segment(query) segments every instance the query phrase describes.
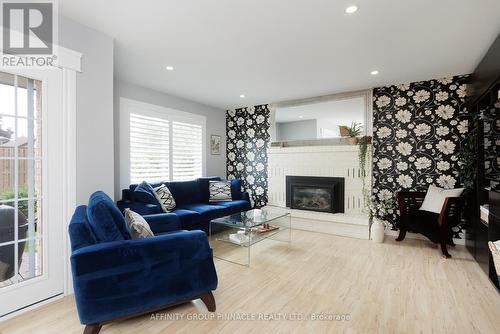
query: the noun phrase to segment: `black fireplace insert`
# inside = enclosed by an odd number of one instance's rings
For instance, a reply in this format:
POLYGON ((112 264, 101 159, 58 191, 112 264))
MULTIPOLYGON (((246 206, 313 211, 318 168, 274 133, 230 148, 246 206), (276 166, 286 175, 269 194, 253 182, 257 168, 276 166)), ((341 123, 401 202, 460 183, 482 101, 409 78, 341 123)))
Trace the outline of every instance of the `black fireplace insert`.
POLYGON ((320 177, 298 176, 286 176, 286 206, 290 208, 296 209, 323 212, 336 213, 344 213, 344 178, 338 177, 320 177))

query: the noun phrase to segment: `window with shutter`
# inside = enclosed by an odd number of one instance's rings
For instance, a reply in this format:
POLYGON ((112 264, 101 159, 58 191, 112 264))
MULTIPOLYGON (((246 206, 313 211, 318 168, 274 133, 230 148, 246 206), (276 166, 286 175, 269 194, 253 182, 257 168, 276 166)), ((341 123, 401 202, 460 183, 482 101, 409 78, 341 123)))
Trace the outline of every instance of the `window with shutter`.
POLYGON ((173 161, 173 180, 188 180, 200 177, 202 176, 202 126, 196 124, 192 124, 174 121, 172 125, 173 137, 173 153, 172 157, 173 161))
POLYGON ((152 181, 164 180, 169 177, 170 148, 169 141, 170 141, 169 134, 170 130, 169 125, 169 120, 130 113, 130 183, 139 183, 143 181, 154 182, 152 181))
POLYGON ((120 133, 120 155, 121 159, 120 176, 120 186, 127 187, 130 183, 135 184, 145 181, 150 182, 191 180, 203 176, 205 172, 205 132, 206 120, 204 116, 198 115, 121 98, 120 103, 121 113, 125 116, 121 118, 120 133))

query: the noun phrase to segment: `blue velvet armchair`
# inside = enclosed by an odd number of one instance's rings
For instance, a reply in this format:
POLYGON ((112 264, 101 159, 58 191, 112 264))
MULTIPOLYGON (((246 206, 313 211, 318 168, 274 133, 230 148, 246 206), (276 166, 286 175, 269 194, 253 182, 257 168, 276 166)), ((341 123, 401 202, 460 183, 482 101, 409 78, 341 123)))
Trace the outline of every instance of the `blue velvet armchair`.
POLYGON ((180 222, 169 224, 169 231, 148 238, 132 240, 126 228, 123 216, 110 198, 102 192, 96 192, 90 198, 88 206, 80 206, 76 209, 69 226, 69 232, 72 248, 71 263, 76 303, 81 324, 86 325, 84 333, 98 334, 103 324, 147 313, 200 298, 211 312, 215 311, 215 303, 212 292, 217 286, 217 278, 211 250, 205 232, 195 230, 191 231, 179 230, 180 222))

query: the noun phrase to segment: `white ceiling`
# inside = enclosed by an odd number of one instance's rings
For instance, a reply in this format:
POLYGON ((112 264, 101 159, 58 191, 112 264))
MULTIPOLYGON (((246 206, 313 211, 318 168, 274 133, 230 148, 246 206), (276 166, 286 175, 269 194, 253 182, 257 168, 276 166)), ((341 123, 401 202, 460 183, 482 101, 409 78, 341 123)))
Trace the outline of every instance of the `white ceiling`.
POLYGON ((253 0, 105 0, 60 0, 60 13, 115 38, 115 76, 119 79, 222 108, 250 105, 328 94, 402 82, 420 80, 472 72, 500 31, 500 0, 253 0), (344 14, 344 8, 354 3, 360 6, 359 11, 352 15, 344 14), (379 69, 381 74, 372 77, 369 72, 373 69, 379 69), (175 70, 171 72, 164 70, 167 65, 175 66, 175 70), (240 99, 239 94, 246 94, 246 99, 240 99))
POLYGON ((278 123, 282 123, 305 120, 311 119, 330 120, 337 124, 350 125, 352 121, 360 123, 364 122, 365 101, 364 97, 357 97, 353 98, 336 100, 310 104, 279 108, 276 111, 275 121, 278 123))

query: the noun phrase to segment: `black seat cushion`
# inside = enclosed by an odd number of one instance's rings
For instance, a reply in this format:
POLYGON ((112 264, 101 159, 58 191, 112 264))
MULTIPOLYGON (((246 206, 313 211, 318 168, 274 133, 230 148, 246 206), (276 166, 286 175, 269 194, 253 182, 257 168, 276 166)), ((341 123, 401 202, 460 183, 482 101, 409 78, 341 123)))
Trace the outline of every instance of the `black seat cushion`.
POLYGON ((434 243, 438 243, 440 239, 440 232, 439 228, 438 221, 439 214, 427 211, 421 210, 416 210, 409 213, 400 216, 397 222, 397 227, 414 233, 419 233, 425 236, 434 243))

